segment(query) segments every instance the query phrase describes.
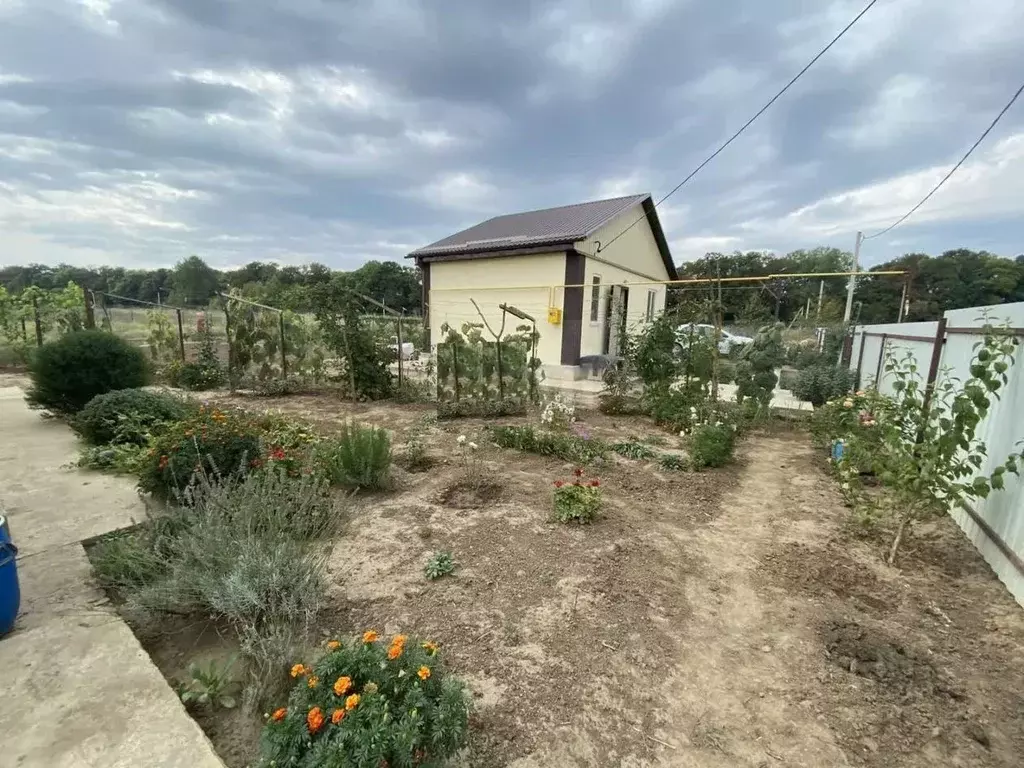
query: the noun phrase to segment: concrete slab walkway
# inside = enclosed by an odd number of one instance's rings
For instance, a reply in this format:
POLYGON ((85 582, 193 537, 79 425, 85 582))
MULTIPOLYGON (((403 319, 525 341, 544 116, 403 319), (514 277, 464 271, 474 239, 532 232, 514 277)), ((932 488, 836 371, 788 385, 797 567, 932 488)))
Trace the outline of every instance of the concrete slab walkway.
POLYGON ((81 541, 141 521, 146 512, 130 481, 68 468, 76 453, 76 440, 66 426, 28 409, 18 387, 0 387, 0 505, 10 521, 12 536, 19 549, 18 565, 23 601, 15 631, 0 641, 0 721, 3 725, 2 764, 24 768, 112 768, 150 766, 173 768, 224 768, 211 745, 129 629, 96 586, 81 541))

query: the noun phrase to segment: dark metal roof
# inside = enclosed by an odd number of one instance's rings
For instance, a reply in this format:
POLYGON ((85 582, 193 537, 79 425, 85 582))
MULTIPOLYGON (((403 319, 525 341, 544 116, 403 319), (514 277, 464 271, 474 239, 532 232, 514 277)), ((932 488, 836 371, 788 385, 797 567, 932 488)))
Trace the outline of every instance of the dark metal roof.
POLYGON ((613 217, 649 198, 647 193, 495 217, 412 252, 409 257, 429 257, 453 254, 476 253, 532 247, 550 244, 570 244, 590 236, 613 217))

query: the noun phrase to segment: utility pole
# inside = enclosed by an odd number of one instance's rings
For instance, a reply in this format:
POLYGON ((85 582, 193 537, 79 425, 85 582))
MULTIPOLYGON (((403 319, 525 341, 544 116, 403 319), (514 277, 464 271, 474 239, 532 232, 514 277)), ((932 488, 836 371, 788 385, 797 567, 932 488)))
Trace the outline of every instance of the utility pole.
POLYGON ((859 269, 859 260, 861 244, 863 240, 863 233, 858 231, 856 237, 853 264, 853 274, 849 276, 848 289, 846 303, 844 314, 844 325, 849 325, 851 319, 856 281, 856 274, 859 269))
POLYGON ((904 279, 900 303, 897 322, 902 324, 905 313, 905 309, 907 301, 908 281, 904 279))
POLYGON ((820 316, 822 307, 823 300, 824 284, 823 278, 819 283, 819 290, 817 304, 816 320, 820 320, 820 316))

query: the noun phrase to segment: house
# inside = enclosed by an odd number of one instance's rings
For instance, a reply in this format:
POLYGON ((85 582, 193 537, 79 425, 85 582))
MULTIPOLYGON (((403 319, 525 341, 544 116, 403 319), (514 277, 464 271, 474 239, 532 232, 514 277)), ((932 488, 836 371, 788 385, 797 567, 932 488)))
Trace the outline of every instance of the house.
MULTIPOLYGON (((443 323, 458 329, 466 322, 480 322, 474 301, 496 330, 502 320, 501 304, 511 305, 535 318, 539 334, 538 353, 547 379, 572 380, 589 376, 590 366, 580 366, 580 357, 617 353, 618 329, 648 322, 665 308, 666 282, 678 278, 651 195, 641 194, 495 217, 410 253, 422 273, 425 320, 431 342, 441 341, 443 323)), ((523 321, 509 315, 507 332, 523 321)))

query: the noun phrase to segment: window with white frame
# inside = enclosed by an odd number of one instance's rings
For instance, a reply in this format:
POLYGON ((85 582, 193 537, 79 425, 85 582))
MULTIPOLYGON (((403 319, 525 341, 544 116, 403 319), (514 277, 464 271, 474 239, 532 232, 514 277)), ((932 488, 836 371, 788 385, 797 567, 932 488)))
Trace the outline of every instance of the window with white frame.
POLYGON ((649 290, 647 295, 646 316, 646 321, 649 322, 653 321, 656 311, 656 306, 657 290, 649 290))
POLYGON ((592 282, 591 300, 590 311, 590 322, 595 324, 599 322, 600 316, 601 288, 601 275, 592 275, 592 282))

